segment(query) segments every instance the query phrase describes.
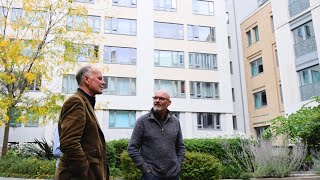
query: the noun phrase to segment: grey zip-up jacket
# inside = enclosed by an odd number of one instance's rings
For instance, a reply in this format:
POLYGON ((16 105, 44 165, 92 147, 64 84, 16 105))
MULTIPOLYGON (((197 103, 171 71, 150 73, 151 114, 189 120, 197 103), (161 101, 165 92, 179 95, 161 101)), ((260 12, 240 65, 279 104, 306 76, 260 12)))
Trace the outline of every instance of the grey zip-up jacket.
POLYGON ((157 121, 151 111, 149 113, 142 116, 137 120, 135 127, 132 134, 131 139, 128 146, 128 152, 134 163, 144 174, 149 170, 155 175, 161 177, 171 177, 176 175, 180 172, 182 163, 184 159, 185 155, 185 147, 182 136, 180 124, 178 118, 174 116, 168 111, 167 119, 165 121, 162 126, 160 122, 157 121))

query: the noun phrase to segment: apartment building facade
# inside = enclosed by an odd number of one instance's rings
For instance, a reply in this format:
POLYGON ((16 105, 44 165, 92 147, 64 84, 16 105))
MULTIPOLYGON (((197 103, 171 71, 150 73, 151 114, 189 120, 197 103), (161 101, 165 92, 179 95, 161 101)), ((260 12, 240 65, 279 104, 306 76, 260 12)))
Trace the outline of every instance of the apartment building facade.
POLYGON ((274 20, 276 39, 278 52, 279 64, 281 79, 281 83, 283 91, 283 99, 286 116, 292 114, 299 109, 304 104, 311 100, 313 96, 320 96, 320 66, 319 68, 320 27, 318 22, 320 22, 320 0, 292 0, 280 1, 272 0, 273 8, 274 20))
MULTIPOLYGON (((130 138, 136 119, 150 110, 152 106, 152 97, 155 90, 166 89, 171 95, 172 104, 169 108, 180 120, 184 138, 209 137, 227 135, 231 135, 237 132, 244 132, 244 118, 237 121, 233 118, 233 107, 231 77, 230 68, 227 27, 226 20, 225 1, 209 0, 161 0, 147 1, 131 0, 77 0, 74 2, 84 5, 88 10, 89 25, 96 38, 84 46, 84 51, 93 50, 100 61, 93 65, 109 69, 103 73, 106 84, 103 94, 97 96, 97 102, 96 113, 107 140, 126 138, 130 138)), ((10 130, 9 142, 29 142, 36 138, 45 137, 51 140, 53 132, 53 122, 43 127, 38 124, 29 127, 23 124, 10 130)), ((76 90, 75 68, 62 77, 56 77, 50 85, 56 87, 63 93, 70 95, 76 90)), ((79 17, 69 16, 66 22, 67 29, 71 30, 76 24, 79 17)), ((77 59, 79 67, 87 64, 86 56, 82 56, 77 59)), ((0 128, 0 140, 2 137, 4 128, 0 128)))
POLYGON ((230 67, 232 91, 233 109, 233 118, 235 129, 239 129, 239 132, 243 132, 248 135, 250 134, 248 109, 247 102, 246 85, 246 81, 244 73, 243 58, 240 23, 250 14, 256 9, 257 9, 258 5, 256 0, 245 0, 241 1, 233 0, 226 0, 226 12, 227 16, 228 40, 230 67))
POLYGON ((278 54, 273 23, 273 16, 271 1, 263 3, 260 7, 241 23, 242 42, 243 54, 243 60, 246 83, 246 89, 249 115, 250 129, 253 136, 260 138, 263 132, 268 126, 268 121, 276 117, 284 114, 282 91, 282 87, 279 70, 278 54))

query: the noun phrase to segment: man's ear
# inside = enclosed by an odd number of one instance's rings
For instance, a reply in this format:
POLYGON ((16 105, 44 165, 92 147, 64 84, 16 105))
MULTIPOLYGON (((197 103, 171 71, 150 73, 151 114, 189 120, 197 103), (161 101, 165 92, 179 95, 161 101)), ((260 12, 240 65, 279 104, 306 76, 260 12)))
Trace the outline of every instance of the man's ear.
POLYGON ((89 77, 87 76, 84 77, 84 82, 87 84, 89 84, 89 77))

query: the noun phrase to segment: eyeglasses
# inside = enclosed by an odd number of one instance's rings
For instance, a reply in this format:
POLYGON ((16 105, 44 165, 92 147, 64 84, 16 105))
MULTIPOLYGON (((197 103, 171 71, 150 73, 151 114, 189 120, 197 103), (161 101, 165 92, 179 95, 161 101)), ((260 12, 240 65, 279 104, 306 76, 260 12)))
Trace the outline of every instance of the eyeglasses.
POLYGON ((166 100, 171 101, 167 98, 155 96, 153 97, 152 97, 154 101, 158 100, 159 99, 161 101, 165 101, 166 100))

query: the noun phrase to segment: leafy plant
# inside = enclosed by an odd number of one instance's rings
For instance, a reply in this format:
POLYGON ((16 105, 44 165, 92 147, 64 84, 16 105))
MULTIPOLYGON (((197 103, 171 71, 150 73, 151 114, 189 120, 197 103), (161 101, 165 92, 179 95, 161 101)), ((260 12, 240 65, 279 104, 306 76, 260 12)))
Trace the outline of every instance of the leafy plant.
POLYGON ((306 154, 306 150, 305 146, 301 143, 297 143, 296 145, 288 147, 289 146, 281 146, 279 147, 273 146, 271 142, 263 140, 259 141, 252 140, 250 141, 240 141, 241 151, 229 147, 227 143, 225 147, 227 156, 244 171, 249 175, 256 177, 284 177, 289 175, 293 171, 300 167, 304 159, 306 154))
POLYGON ((185 160, 182 166, 182 169, 180 173, 180 176, 182 180, 201 180, 205 179, 216 180, 221 178, 221 174, 223 166, 219 160, 213 156, 209 155, 209 154, 193 152, 187 152, 186 155, 185 160))
POLYGON ((292 143, 297 142, 301 140, 308 145, 308 148, 313 149, 319 149, 320 145, 320 96, 317 96, 311 101, 305 104, 296 112, 292 114, 287 117, 280 116, 270 121, 271 125, 264 133, 264 137, 268 139, 282 135, 292 143))
POLYGON ((34 143, 38 145, 39 147, 40 148, 35 151, 35 152, 38 156, 38 157, 50 160, 54 159, 54 156, 52 150, 52 146, 48 144, 45 138, 42 138, 42 141, 41 141, 36 138, 34 140, 34 143))
POLYGON ((10 177, 31 178, 41 178, 39 179, 47 178, 45 179, 53 178, 55 171, 55 161, 43 160, 32 157, 27 158, 15 157, 11 157, 7 156, 6 158, 1 158, 0 161, 0 176, 3 177, 10 177))

